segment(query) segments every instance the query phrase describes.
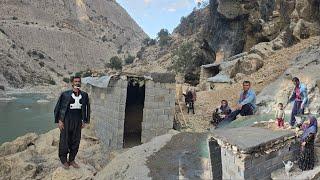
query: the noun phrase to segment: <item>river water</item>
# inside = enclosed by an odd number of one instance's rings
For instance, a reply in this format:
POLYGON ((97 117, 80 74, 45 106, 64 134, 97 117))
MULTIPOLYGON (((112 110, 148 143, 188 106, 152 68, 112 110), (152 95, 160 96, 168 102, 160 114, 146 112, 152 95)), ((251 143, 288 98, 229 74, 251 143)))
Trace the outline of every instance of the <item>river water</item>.
POLYGON ((0 102, 0 145, 5 142, 13 140, 20 136, 24 135, 29 132, 34 132, 38 134, 40 133, 44 133, 56 127, 56 124, 54 124, 53 112, 54 106, 56 102, 51 100, 50 102, 46 103, 38 103, 36 100, 45 99, 45 96, 40 94, 23 94, 19 95, 12 95, 18 99, 12 101, 6 102, 0 102))

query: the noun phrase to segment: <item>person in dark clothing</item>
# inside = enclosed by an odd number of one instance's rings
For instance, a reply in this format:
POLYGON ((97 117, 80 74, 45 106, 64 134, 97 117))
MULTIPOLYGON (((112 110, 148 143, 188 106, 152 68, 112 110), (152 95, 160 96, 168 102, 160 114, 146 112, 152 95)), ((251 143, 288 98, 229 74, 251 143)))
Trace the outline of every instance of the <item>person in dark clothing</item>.
POLYGON ((196 97, 195 90, 192 91, 192 90, 188 88, 186 92, 186 94, 182 94, 185 96, 185 102, 187 106, 188 110, 188 115, 190 111, 191 109, 194 115, 195 114, 194 107, 194 103, 196 99, 196 97))
POLYGON ((290 126, 292 127, 296 124, 296 120, 295 116, 302 114, 304 114, 304 110, 308 102, 308 98, 307 87, 302 83, 300 83, 300 80, 296 77, 295 76, 292 80, 292 83, 293 81, 295 87, 292 92, 288 102, 287 104, 290 102, 294 101, 294 102, 291 114, 290 122, 290 126))
POLYGON ((223 100, 221 101, 221 105, 218 109, 217 107, 213 113, 211 123, 215 126, 216 126, 228 116, 232 111, 228 104, 228 101, 227 100, 223 100))
POLYGON ((307 121, 305 122, 307 125, 304 131, 300 140, 301 142, 300 157, 299 155, 298 163, 299 167, 302 171, 309 170, 313 169, 314 167, 315 162, 314 145, 315 136, 316 136, 318 128, 317 125, 317 119, 313 116, 309 116, 307 121))
POLYGON ((79 147, 81 136, 81 129, 85 127, 90 121, 90 106, 88 94, 84 91, 80 91, 81 83, 81 77, 73 77, 71 80, 72 86, 72 90, 69 90, 62 93, 61 94, 57 103, 55 107, 54 112, 55 123, 57 123, 60 130, 59 152, 58 152, 60 160, 66 170, 71 166, 75 168, 79 168, 79 165, 75 162, 75 158, 77 154, 79 147), (69 153, 69 158, 66 157, 69 153))

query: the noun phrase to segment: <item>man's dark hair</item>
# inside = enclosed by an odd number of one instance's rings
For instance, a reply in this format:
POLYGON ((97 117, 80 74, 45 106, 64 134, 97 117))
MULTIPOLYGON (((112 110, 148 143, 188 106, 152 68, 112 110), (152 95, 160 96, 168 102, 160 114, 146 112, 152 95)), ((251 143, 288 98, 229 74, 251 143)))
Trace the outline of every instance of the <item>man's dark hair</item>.
POLYGON ((297 77, 295 77, 291 80, 294 82, 300 82, 299 78, 297 77))
POLYGON ((224 99, 220 101, 222 102, 220 103, 225 102, 227 105, 228 103, 228 101, 224 99))
POLYGON ((277 104, 283 106, 283 103, 279 103, 277 104))
POLYGON ((246 80, 247 81, 243 81, 243 84, 247 84, 251 85, 251 82, 246 80))
POLYGON ((79 76, 73 76, 70 78, 70 82, 73 82, 75 80, 73 79, 78 79, 79 77, 81 83, 81 77, 79 76))

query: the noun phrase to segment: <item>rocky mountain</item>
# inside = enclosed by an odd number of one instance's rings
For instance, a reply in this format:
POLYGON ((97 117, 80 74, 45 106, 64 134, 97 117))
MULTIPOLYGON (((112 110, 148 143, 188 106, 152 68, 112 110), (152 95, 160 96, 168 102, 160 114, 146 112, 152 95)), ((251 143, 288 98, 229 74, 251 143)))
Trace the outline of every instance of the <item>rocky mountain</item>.
MULTIPOLYGON (((226 62, 222 62, 221 71, 227 70, 230 77, 235 78, 238 73, 249 75, 263 66, 263 59, 267 57, 275 51, 284 48, 289 47, 303 39, 320 35, 320 0, 255 0, 251 1, 237 0, 210 0, 210 4, 206 7, 201 9, 195 9, 189 16, 181 18, 181 22, 171 35, 171 41, 166 47, 162 47, 155 45, 144 47, 140 50, 140 54, 133 65, 128 66, 127 71, 171 71, 173 64, 174 52, 186 42, 193 44, 193 50, 199 52, 210 55, 202 56, 195 55, 198 61, 216 63, 226 60, 233 56, 244 53, 249 55, 244 58, 230 58, 237 60, 232 63, 226 62), (245 70, 240 66, 246 66, 251 65, 251 68, 245 70), (244 60, 240 63, 239 59, 244 60)), ((195 70, 195 75, 200 77, 199 68, 195 70)), ((190 72, 184 72, 185 75, 190 72)))
POLYGON ((5 0, 0 2, 0 57, 1 61, 0 66, 0 83, 6 86, 11 86, 20 88, 27 84, 38 85, 36 84, 49 83, 54 84, 54 81, 62 79, 62 76, 69 76, 71 73, 88 69, 103 69, 106 62, 114 55, 123 56, 134 54, 140 49, 142 40, 148 37, 143 31, 117 2, 113 0, 56 0, 58 1, 44 0, 39 1, 33 0, 5 0))

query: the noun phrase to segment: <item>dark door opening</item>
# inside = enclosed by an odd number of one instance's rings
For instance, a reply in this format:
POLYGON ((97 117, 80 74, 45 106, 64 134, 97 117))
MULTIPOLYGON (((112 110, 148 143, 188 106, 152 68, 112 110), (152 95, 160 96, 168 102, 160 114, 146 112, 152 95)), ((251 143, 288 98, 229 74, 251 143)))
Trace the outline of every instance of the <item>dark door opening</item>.
POLYGON ((123 146, 124 148, 128 148, 142 144, 141 143, 142 121, 143 119, 143 112, 145 96, 145 85, 143 79, 139 78, 129 78, 127 90, 126 107, 125 111, 124 132, 123 146))
POLYGON ((212 177, 217 180, 222 180, 222 165, 221 152, 221 148, 218 143, 214 138, 210 138, 209 141, 209 147, 211 163, 212 177))

